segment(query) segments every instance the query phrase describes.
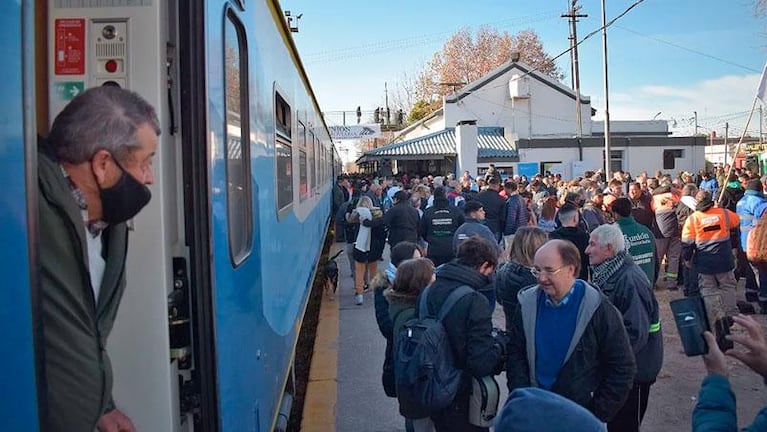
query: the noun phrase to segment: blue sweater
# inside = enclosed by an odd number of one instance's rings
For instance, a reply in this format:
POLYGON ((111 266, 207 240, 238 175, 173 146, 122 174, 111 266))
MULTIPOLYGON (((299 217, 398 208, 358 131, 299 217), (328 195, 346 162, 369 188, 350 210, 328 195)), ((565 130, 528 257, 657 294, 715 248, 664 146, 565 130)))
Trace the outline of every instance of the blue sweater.
MULTIPOLYGON (((721 375, 714 374, 706 377, 703 381, 700 392, 698 402, 692 414, 692 432, 708 432, 733 431, 737 430, 736 404, 735 397, 731 390, 729 380, 721 375)), ((741 432, 754 432, 767 430, 767 406, 759 412, 751 425, 741 429, 741 432)))
POLYGON ((536 379, 539 387, 550 390, 553 386, 562 367, 574 333, 579 307, 584 295, 585 289, 582 281, 577 279, 569 294, 557 305, 553 305, 542 290, 538 297, 537 304, 537 316, 535 333, 536 355, 536 379))

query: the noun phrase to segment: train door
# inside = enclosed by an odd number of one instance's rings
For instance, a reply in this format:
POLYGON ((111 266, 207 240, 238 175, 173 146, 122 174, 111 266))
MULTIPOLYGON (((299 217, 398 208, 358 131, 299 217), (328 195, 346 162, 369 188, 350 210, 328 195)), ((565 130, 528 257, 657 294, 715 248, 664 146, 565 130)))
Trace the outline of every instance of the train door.
POLYGON ((35 342, 38 329, 36 311, 37 290, 34 273, 29 272, 35 261, 35 242, 36 190, 37 182, 35 158, 34 83, 32 79, 34 45, 33 20, 33 8, 30 2, 4 1, 0 5, 0 54, 7 62, 0 71, 0 181, 4 191, 0 195, 0 269, 4 283, 0 291, 0 330, 6 339, 0 346, 0 379, 3 383, 0 410, 4 430, 25 431, 39 431, 38 412, 44 411, 44 407, 38 408, 35 342))
POLYGON ((37 47, 47 57, 47 72, 37 71, 46 93, 48 113, 38 116, 38 122, 48 125, 67 102, 88 87, 112 85, 136 91, 157 109, 162 131, 153 169, 155 175, 151 202, 131 221, 128 256, 125 271, 127 284, 115 323, 107 345, 114 372, 113 398, 117 407, 132 419, 138 431, 167 431, 218 430, 215 359, 211 314, 207 181, 205 133, 195 126, 205 123, 205 90, 192 80, 203 78, 205 66, 195 41, 202 29, 204 1, 69 0, 65 1, 38 0, 35 5, 47 14, 45 31, 41 31, 37 47))

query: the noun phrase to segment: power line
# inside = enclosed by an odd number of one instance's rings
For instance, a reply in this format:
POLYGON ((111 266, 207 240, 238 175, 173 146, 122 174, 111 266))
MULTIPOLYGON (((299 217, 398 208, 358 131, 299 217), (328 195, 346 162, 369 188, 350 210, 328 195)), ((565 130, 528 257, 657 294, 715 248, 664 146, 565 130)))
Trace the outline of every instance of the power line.
POLYGON ((692 53, 711 59, 752 72, 758 73, 762 71, 756 69, 733 62, 710 54, 687 47, 650 35, 644 34, 634 30, 619 25, 615 27, 631 33, 632 33, 638 36, 653 40, 657 42, 661 43, 692 53))
MULTIPOLYGON (((415 36, 406 38, 378 41, 351 47, 340 48, 312 53, 302 56, 306 64, 308 64, 331 60, 340 60, 352 58, 356 58, 388 51, 428 44, 442 40, 445 36, 453 34, 455 30, 415 36)), ((531 24, 559 17, 560 12, 556 11, 551 11, 517 18, 513 18, 482 24, 479 26, 491 26, 510 22, 515 26, 519 26, 531 24)))

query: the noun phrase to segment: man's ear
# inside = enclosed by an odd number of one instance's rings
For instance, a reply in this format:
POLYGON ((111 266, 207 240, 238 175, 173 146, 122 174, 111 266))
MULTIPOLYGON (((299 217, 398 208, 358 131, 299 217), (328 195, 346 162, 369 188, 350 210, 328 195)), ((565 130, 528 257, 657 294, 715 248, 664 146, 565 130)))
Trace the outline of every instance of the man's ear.
POLYGON ((481 264, 478 270, 481 273, 486 276, 488 276, 492 274, 494 270, 494 266, 490 263, 486 261, 481 264))
POLYGON ((90 161, 91 167, 93 173, 97 183, 101 185, 107 182, 107 172, 108 166, 111 162, 111 155, 108 151, 104 150, 98 150, 93 156, 90 161))

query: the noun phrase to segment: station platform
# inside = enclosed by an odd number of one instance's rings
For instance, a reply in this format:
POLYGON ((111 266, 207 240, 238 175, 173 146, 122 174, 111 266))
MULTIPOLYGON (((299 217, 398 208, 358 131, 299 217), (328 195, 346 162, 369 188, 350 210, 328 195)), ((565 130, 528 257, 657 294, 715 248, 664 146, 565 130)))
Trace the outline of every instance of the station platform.
MULTIPOLYGON (((379 331, 375 319, 373 292, 365 294, 364 305, 354 305, 353 283, 347 255, 342 253, 337 259, 339 270, 339 282, 335 301, 323 296, 301 428, 301 432, 376 432, 405 431, 404 419, 399 415, 397 401, 385 395, 381 382, 381 371, 384 358, 385 340, 379 331)), ((702 359, 685 357, 670 311, 669 302, 682 296, 681 292, 655 291, 662 314, 664 342, 664 366, 651 390, 647 413, 642 424, 642 431, 668 431, 689 430, 692 411, 696 403, 701 381, 706 373, 702 359)), ((736 360, 728 358, 731 382, 737 397, 738 420, 740 428, 750 424, 759 410, 767 404, 767 393, 760 379, 755 379, 756 375, 736 360)), ((495 377, 502 392, 500 402, 502 407, 507 397, 505 373, 495 377)), ((493 317, 495 327, 504 328, 503 308, 496 305, 493 317)), ((384 261, 378 263, 381 268, 388 264, 388 245, 384 252, 384 261)), ((342 248, 344 244, 333 244, 330 255, 342 248)), ((765 316, 757 314, 756 319, 767 327, 765 316)))
MULTIPOLYGON (((315 346, 305 404, 301 431, 376 432, 405 431, 404 418, 399 415, 397 400, 385 395, 381 381, 381 375, 386 342, 376 326, 373 292, 365 293, 363 305, 354 304, 354 285, 349 266, 349 258, 343 252, 337 259, 339 270, 339 280, 335 301, 323 296, 315 346)), ((494 316, 494 326, 504 328, 503 308, 497 307, 494 316)), ((505 401, 507 392, 505 374, 496 377, 502 392, 501 402, 505 401)), ((385 268, 389 263, 388 244, 384 252, 384 261, 379 262, 379 268, 385 268)), ((331 247, 330 256, 334 254, 345 245, 336 243, 331 247)))

